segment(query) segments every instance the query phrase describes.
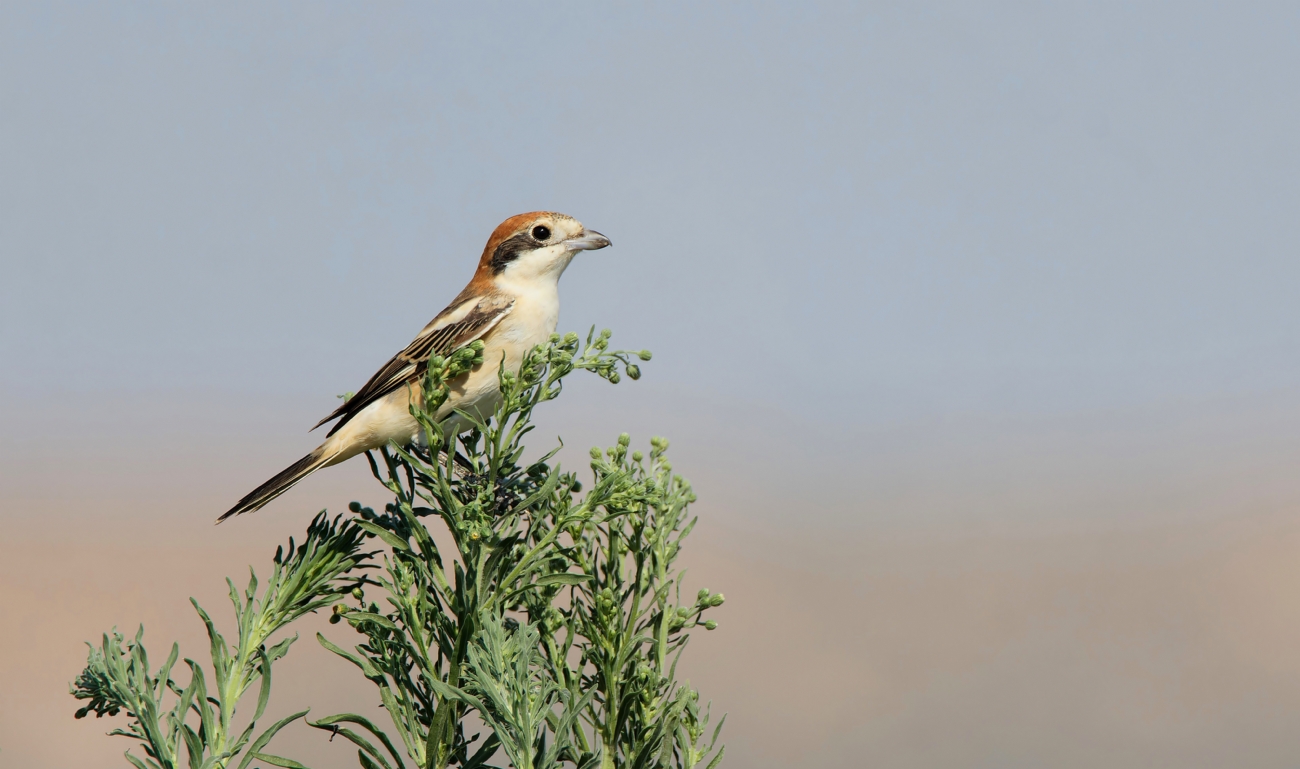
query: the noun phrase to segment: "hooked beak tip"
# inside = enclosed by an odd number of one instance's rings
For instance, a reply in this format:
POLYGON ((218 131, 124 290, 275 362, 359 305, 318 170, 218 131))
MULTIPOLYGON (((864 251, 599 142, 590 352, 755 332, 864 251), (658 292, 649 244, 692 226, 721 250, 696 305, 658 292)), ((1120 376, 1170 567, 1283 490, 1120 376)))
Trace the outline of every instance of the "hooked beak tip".
POLYGON ((597 250, 608 247, 612 245, 611 241, 604 235, 594 230, 584 229, 582 234, 566 241, 567 245, 573 250, 597 250))

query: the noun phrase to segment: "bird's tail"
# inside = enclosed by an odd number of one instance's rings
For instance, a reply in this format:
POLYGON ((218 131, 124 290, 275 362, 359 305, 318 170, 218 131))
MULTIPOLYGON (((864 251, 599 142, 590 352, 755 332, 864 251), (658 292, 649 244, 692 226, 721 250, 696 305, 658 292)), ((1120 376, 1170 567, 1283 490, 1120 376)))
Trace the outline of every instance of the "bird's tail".
POLYGON ((219 523, 233 516, 258 510, 291 488, 312 473, 329 463, 332 456, 321 446, 276 475, 245 496, 233 507, 217 519, 219 523))

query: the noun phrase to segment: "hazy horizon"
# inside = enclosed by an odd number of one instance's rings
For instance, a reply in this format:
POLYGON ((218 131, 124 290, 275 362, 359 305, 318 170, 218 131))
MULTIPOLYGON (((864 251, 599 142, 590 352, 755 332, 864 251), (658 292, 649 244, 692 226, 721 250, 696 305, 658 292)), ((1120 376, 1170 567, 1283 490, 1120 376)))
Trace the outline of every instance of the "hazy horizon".
MULTIPOLYGON (((683 554, 689 585, 725 592, 717 630, 695 637, 683 670, 726 721, 727 767, 1289 767, 1300 763, 1300 402, 1299 223, 1300 183, 1300 14, 1287 5, 870 5, 861 4, 360 6, 281 3, 203 7, 13 3, 0 10, 0 495, 3 511, 0 761, 34 768, 123 766, 127 741, 104 736, 110 720, 76 720, 67 687, 101 632, 145 625, 148 648, 201 658, 207 648, 189 596, 226 622, 225 576, 240 582, 321 509, 382 500, 362 461, 324 470, 258 514, 211 525, 236 499, 315 445, 307 429, 400 347, 462 287, 491 228, 520 210, 558 209, 609 235, 614 247, 576 259, 561 283, 561 331, 612 327, 616 345, 653 350, 642 381, 617 385, 580 378, 541 413, 530 451, 565 441, 561 462, 581 470, 587 446, 667 435, 675 468, 696 483, 700 521, 683 554)), ((274 712, 373 709, 371 686, 316 646, 313 632, 347 633, 316 618, 276 673, 274 712)), ((317 768, 353 765, 354 754, 304 727, 287 729, 277 751, 317 768)))

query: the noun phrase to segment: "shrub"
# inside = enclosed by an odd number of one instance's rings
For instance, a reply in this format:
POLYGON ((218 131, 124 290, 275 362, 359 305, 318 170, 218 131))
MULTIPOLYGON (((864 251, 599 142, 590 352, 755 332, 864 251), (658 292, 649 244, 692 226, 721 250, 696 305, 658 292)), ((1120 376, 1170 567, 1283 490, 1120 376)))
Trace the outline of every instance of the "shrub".
POLYGON ((273 735, 297 719, 354 743, 363 769, 486 767, 503 757, 519 769, 560 767, 714 767, 724 755, 696 691, 675 676, 692 628, 717 626, 704 615, 724 598, 705 589, 684 601, 676 558, 695 521, 687 512, 696 496, 666 459, 667 441, 652 438, 648 454, 632 450, 626 433, 606 450, 592 449, 590 489, 552 461, 558 449, 525 464, 523 443, 537 406, 560 396, 566 375, 588 370, 614 383, 641 375, 636 361, 651 355, 608 350, 609 331, 580 340, 573 333, 532 350, 518 371, 499 370, 502 403, 490 420, 463 413, 476 429, 451 436, 431 417, 448 398, 448 383, 482 360, 479 342, 431 362, 423 382, 425 407, 413 410, 424 440, 367 454, 374 475, 394 498, 381 513, 353 501, 348 517, 315 517, 301 546, 277 551, 271 578, 260 595, 255 574, 242 595, 230 584, 239 637, 229 645, 195 602, 210 637, 212 691, 203 667, 188 658, 189 682, 183 688, 171 677, 179 649, 152 674, 140 631, 131 642, 115 631, 106 635, 71 688, 75 698, 89 700, 76 717, 126 714, 128 725, 111 733, 136 739, 145 756, 126 755, 135 766, 156 769, 189 768, 303 765, 265 751, 273 735), (371 680, 391 723, 384 727, 352 712, 311 720, 299 712, 256 732, 270 694, 271 670, 297 637, 271 638, 305 614, 331 605, 331 623, 347 623, 362 639, 348 648, 318 634, 318 641, 371 680), (259 682, 253 716, 241 730, 235 727, 236 705, 259 682), (466 734, 475 720, 485 725, 485 734, 466 734))

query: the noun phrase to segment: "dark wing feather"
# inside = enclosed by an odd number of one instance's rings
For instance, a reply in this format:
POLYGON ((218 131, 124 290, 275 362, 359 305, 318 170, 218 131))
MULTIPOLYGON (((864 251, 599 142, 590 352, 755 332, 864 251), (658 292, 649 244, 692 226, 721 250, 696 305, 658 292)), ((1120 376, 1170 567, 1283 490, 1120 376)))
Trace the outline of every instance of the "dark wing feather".
POLYGON ((514 302, 497 300, 492 297, 481 297, 469 301, 475 304, 462 318, 453 322, 446 319, 454 315, 465 306, 465 302, 454 304, 444 310, 406 348, 391 359, 363 385, 358 392, 315 426, 313 430, 338 417, 343 417, 327 434, 332 435, 364 408, 397 389, 419 381, 424 374, 431 354, 446 355, 486 334, 512 309, 514 302))

